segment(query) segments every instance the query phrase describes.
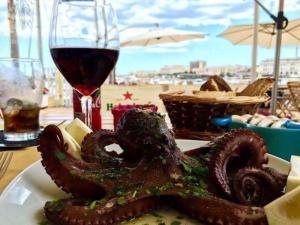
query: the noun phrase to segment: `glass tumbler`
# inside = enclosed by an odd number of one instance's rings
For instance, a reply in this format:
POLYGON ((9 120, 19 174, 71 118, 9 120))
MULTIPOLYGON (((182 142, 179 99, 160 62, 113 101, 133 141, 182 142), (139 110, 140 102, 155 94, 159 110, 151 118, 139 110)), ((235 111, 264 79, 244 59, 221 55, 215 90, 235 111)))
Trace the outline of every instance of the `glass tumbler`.
POLYGON ((34 59, 20 58, 0 58, 0 107, 4 123, 4 141, 24 141, 36 139, 39 132, 39 113, 42 100, 44 84, 44 75, 40 61, 34 59))

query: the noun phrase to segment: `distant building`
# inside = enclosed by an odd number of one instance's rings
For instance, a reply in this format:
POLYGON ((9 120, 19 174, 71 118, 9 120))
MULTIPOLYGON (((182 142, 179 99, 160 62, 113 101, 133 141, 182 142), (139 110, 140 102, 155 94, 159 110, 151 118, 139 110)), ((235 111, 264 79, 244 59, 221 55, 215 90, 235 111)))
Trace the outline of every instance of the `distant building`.
POLYGON ((188 69, 185 67, 181 65, 173 65, 171 66, 164 66, 164 67, 160 69, 160 74, 172 74, 183 73, 188 72, 188 69))
MULTIPOLYGON (((300 76, 300 58, 287 58, 285 59, 281 59, 280 64, 280 75, 283 77, 300 76)), ((274 60, 267 59, 262 61, 257 70, 259 71, 257 72, 263 75, 272 75, 274 71, 274 60)))
POLYGON ((209 75, 233 75, 247 73, 249 72, 249 68, 245 66, 239 65, 225 65, 227 66, 222 66, 208 67, 206 70, 206 74, 209 75))
POLYGON ((205 74, 206 72, 206 67, 207 65, 206 61, 198 60, 199 61, 194 61, 190 62, 190 72, 198 74, 205 74))
POLYGON ((140 70, 142 71, 137 71, 134 73, 133 73, 136 77, 141 78, 147 78, 155 76, 157 73, 157 71, 144 71, 140 70))

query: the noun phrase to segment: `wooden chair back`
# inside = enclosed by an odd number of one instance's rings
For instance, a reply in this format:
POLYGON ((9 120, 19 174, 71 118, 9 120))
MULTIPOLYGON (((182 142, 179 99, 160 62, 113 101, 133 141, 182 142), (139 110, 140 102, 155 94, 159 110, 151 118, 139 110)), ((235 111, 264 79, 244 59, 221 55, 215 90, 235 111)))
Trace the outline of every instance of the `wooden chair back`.
POLYGON ((291 99, 295 108, 296 108, 299 113, 300 111, 300 82, 288 82, 288 87, 291 95, 291 99))

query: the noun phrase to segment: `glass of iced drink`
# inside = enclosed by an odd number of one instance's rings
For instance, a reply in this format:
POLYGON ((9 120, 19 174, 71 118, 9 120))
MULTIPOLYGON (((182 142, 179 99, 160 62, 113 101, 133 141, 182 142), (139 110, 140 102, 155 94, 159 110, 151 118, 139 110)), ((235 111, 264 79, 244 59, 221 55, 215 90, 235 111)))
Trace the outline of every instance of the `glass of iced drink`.
POLYGON ((38 60, 29 59, 0 58, 0 106, 2 115, 4 122, 4 141, 24 141, 36 139, 39 132, 39 115, 44 85, 44 75, 41 64, 38 60))

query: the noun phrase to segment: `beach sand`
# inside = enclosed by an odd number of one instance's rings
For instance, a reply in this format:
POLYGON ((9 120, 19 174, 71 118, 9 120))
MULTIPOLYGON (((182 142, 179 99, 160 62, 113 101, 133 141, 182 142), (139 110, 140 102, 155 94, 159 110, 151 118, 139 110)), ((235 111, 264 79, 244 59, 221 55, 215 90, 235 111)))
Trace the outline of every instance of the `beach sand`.
MULTIPOLYGON (((175 91, 180 90, 191 91, 200 89, 200 85, 161 85, 105 85, 101 88, 102 102, 102 111, 107 111, 107 107, 111 104, 115 105, 120 104, 154 104, 158 106, 160 112, 166 112, 162 102, 159 98, 159 94, 165 91, 175 91), (131 99, 125 99, 123 94, 128 93, 133 94, 131 99)), ((232 87, 235 90, 241 90, 245 85, 236 85, 232 87)))

